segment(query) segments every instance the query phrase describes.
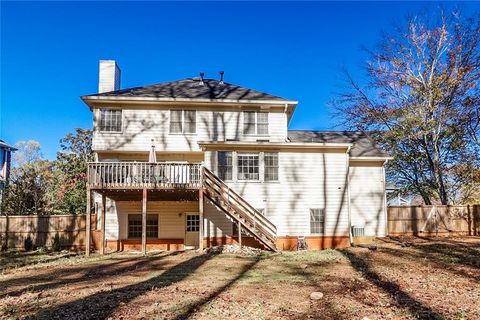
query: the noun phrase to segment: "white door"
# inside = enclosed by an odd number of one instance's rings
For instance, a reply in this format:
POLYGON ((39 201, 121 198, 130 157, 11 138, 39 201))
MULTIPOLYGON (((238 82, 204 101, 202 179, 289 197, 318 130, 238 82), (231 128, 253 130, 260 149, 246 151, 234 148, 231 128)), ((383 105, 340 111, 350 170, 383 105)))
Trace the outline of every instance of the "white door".
POLYGON ((199 244, 199 235, 200 223, 199 214, 197 213, 186 213, 185 215, 186 219, 185 224, 185 248, 187 249, 198 248, 199 244))

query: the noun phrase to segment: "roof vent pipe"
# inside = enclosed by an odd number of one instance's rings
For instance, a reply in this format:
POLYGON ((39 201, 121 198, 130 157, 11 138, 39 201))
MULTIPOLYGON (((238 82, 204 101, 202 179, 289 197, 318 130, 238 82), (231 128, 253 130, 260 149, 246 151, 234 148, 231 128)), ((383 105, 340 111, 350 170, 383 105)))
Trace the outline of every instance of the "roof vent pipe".
POLYGON ((204 77, 205 73, 204 72, 200 72, 199 76, 200 74, 200 85, 204 85, 204 77))
POLYGON ((220 84, 224 84, 224 71, 221 71, 219 72, 220 76, 220 84))

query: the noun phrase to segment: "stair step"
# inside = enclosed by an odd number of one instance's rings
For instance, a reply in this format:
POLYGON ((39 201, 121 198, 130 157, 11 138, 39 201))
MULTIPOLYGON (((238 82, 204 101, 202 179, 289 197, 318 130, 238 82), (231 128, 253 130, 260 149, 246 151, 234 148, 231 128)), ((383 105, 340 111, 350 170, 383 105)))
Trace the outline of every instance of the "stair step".
POLYGON ((262 227, 263 225, 262 220, 257 221, 255 215, 255 211, 250 212, 243 209, 241 202, 245 203, 246 201, 236 193, 230 191, 229 187, 205 167, 204 176, 204 186, 208 196, 210 198, 230 216, 240 222, 244 229, 246 234, 251 236, 259 242, 266 248, 276 251, 275 241, 270 240, 266 233, 269 229, 262 231, 262 228, 258 229, 257 226, 262 227), (233 205, 228 201, 225 200, 226 197, 233 199, 234 203, 233 205), (234 205, 236 201, 238 205, 234 205), (253 219, 253 223, 249 222, 253 219))

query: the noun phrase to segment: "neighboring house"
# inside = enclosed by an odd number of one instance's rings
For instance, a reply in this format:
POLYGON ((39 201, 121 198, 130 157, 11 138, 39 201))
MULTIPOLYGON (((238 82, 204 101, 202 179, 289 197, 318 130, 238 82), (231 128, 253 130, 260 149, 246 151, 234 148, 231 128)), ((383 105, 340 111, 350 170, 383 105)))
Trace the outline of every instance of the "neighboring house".
POLYGON ((2 140, 0 140, 0 214, 1 212, 3 193, 5 188, 8 182, 10 171, 11 157, 11 153, 17 150, 17 149, 7 144, 2 140))
POLYGON ((145 252, 147 248, 178 249, 240 242, 249 245, 260 245, 272 250, 295 250, 299 237, 304 237, 310 249, 350 246, 351 230, 355 226, 355 235, 371 237, 386 236, 386 209, 384 164, 390 158, 363 133, 287 130, 298 102, 225 82, 221 73, 221 79, 192 78, 120 90, 120 71, 115 61, 100 61, 99 93, 81 97, 93 113, 94 128, 93 145, 97 162, 89 164, 88 181, 88 198, 92 192, 96 210, 99 215, 97 230, 94 238, 102 250, 106 247, 117 250, 137 247, 145 252), (106 211, 106 218, 102 219, 102 211, 106 211))
POLYGON ((403 205, 407 206, 411 204, 411 197, 405 195, 400 192, 398 187, 391 183, 387 183, 386 185, 387 205, 390 206, 399 206, 403 205))

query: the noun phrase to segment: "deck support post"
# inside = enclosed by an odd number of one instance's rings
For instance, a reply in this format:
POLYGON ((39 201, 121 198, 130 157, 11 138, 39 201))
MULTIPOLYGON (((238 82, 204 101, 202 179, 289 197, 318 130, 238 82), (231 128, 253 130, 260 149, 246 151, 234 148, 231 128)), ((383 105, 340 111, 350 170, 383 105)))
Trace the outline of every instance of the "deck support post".
POLYGON ((204 192, 202 188, 200 188, 199 191, 199 250, 203 252, 204 245, 203 247, 204 230, 203 232, 204 222, 204 218, 203 220, 204 212, 204 192))
POLYGON ((143 190, 142 205, 142 252, 145 256, 147 252, 146 245, 146 230, 147 210, 147 189, 144 188, 143 190))
POLYGON ((90 257, 91 234, 91 211, 90 213, 91 207, 91 192, 90 188, 87 187, 86 202, 86 223, 85 244, 85 254, 88 258, 89 255, 90 257))
POLYGON ((101 231, 101 254, 103 255, 105 254, 106 238, 106 197, 103 193, 102 195, 101 212, 102 212, 101 231))
POLYGON ((238 220, 238 242, 240 249, 242 246, 242 237, 241 233, 242 231, 241 227, 242 228, 240 220, 238 220))

